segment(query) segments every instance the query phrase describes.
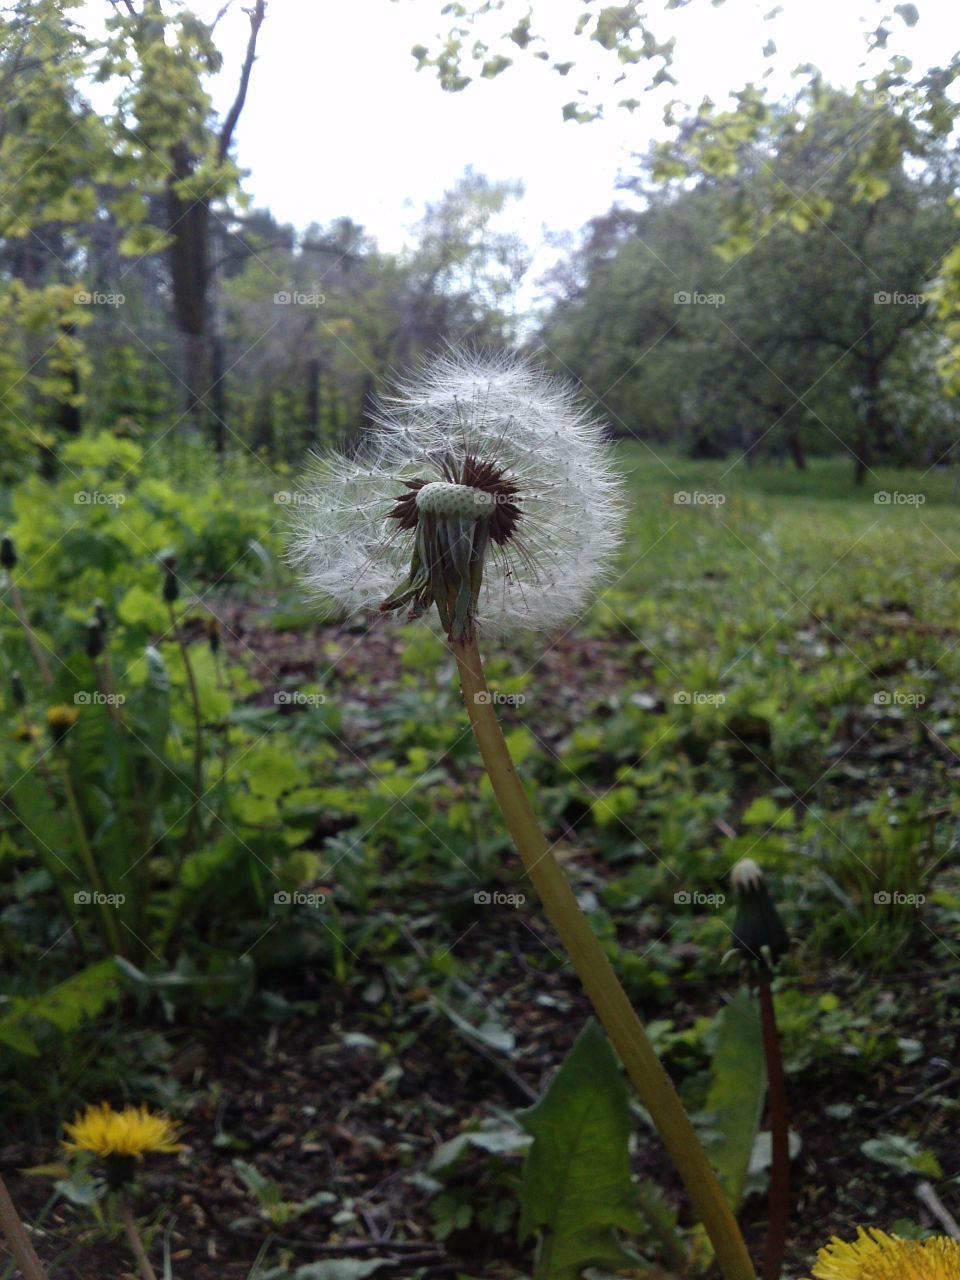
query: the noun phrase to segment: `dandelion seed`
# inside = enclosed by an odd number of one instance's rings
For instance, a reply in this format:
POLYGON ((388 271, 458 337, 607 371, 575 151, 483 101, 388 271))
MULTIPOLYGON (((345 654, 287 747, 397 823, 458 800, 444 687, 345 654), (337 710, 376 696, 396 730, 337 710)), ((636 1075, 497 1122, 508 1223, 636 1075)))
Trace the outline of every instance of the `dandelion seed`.
POLYGON ((334 453, 316 460, 309 489, 299 496, 291 556, 310 590, 350 614, 370 608, 419 616, 435 604, 449 638, 468 639, 477 623, 486 635, 498 635, 522 628, 550 630, 574 618, 600 584, 620 539, 622 485, 613 467, 604 427, 583 409, 572 386, 515 357, 448 354, 425 365, 419 377, 382 402, 373 438, 356 458, 334 453))

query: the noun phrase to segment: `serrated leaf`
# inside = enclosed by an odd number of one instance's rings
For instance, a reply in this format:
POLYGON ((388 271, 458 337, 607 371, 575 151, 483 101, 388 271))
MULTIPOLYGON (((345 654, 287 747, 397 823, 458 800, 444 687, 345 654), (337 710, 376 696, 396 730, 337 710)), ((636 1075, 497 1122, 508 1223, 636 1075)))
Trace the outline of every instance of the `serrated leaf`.
POLYGON ((517 1118, 534 1139, 522 1176, 520 1239, 539 1232, 535 1280, 579 1280, 583 1268, 589 1264, 621 1267, 635 1261, 618 1240, 616 1230, 634 1232, 641 1226, 635 1209, 636 1193, 630 1175, 628 1149, 630 1117, 627 1091, 615 1057, 600 1026, 592 1019, 581 1033, 541 1101, 517 1118))
POLYGON ((712 1064, 713 1080, 707 1099, 706 1110, 710 1113, 714 1138, 710 1145, 711 1161, 734 1210, 741 1201, 760 1120, 766 1088, 765 1068, 759 1010, 756 1002, 747 989, 741 989, 723 1012, 712 1064))

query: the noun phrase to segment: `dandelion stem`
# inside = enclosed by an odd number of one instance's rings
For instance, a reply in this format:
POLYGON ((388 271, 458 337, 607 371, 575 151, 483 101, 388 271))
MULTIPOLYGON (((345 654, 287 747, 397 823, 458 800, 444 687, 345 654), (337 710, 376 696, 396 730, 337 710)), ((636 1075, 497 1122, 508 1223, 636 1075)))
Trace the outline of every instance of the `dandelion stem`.
POLYGON ((202 779, 203 771, 203 740, 202 717, 198 688, 187 645, 177 627, 177 621, 172 602, 169 606, 170 619, 182 656, 190 692, 194 723, 193 782, 193 799, 187 815, 187 825, 181 843, 181 857, 191 850, 197 812, 203 791, 202 779))
POLYGON ((724 1280, 756 1280, 756 1274, 734 1216, 671 1081, 658 1058, 641 1023, 548 844, 511 759, 489 696, 476 640, 450 641, 460 674, 462 692, 475 737, 501 811, 530 878, 611 1041, 619 1055, 643 1105, 647 1108, 683 1181, 694 1208, 713 1245, 724 1280))
POLYGON ((9 590, 14 612, 25 633, 27 641, 44 683, 48 687, 52 686, 53 682, 52 672, 44 654, 40 643, 29 622, 21 593, 18 586, 10 579, 9 590))
POLYGON ((106 936, 109 944, 117 954, 122 954, 119 938, 109 904, 105 902, 106 894, 86 832, 69 773, 69 765, 65 757, 61 756, 61 775, 68 808, 74 828, 77 842, 85 870, 90 878, 91 885, 101 898, 100 907, 106 936))
POLYGON ((2 1178, 0 1178, 0 1224, 14 1258, 25 1280, 47 1280, 47 1275, 33 1247, 2 1178))
POLYGON ((118 1212, 126 1233, 129 1245, 139 1268, 143 1280, 156 1280, 156 1276, 145 1250, 137 1226, 126 1197, 122 1194, 119 1199, 118 1212))
POLYGON ((760 1006, 770 1105, 771 1145, 771 1174, 769 1192, 768 1228, 761 1280, 779 1280, 785 1255, 790 1203, 790 1189, 788 1107, 781 1051, 769 978, 765 976, 758 981, 758 994, 760 1006))

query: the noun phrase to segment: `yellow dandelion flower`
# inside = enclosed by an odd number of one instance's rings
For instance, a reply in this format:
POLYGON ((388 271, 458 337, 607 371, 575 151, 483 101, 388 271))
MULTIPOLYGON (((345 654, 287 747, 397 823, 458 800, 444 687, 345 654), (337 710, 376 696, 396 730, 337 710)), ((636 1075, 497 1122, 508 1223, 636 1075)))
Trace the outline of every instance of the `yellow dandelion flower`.
POLYGON ((65 1124, 64 1129, 72 1141, 63 1141, 62 1145, 69 1150, 91 1152, 104 1159, 111 1157, 123 1157, 142 1160, 144 1155, 152 1153, 175 1153, 183 1149, 183 1145, 174 1141, 177 1135, 176 1126, 166 1117, 153 1114, 144 1105, 138 1108, 128 1105, 121 1111, 115 1111, 107 1103, 97 1107, 91 1106, 71 1124, 65 1124))
POLYGON ((960 1242, 943 1237, 931 1238, 921 1242, 904 1240, 874 1229, 869 1232, 859 1227, 857 1241, 848 1244, 836 1237, 820 1251, 812 1273, 816 1280, 960 1280, 960 1242))
POLYGON ((51 736, 55 742, 59 742, 76 723, 79 717, 79 711, 74 707, 64 704, 58 704, 48 708, 46 715, 47 723, 51 736))

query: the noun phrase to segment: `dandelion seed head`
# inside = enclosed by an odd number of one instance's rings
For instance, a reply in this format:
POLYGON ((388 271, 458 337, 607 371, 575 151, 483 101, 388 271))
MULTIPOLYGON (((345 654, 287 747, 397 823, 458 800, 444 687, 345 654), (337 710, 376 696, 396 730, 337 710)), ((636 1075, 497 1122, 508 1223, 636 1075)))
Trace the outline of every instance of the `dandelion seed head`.
POLYGON ((481 582, 475 604, 476 623, 485 635, 500 635, 517 629, 551 630, 571 621, 599 588, 619 543, 622 514, 621 481, 613 466, 604 426, 583 408, 574 386, 512 355, 448 354, 426 361, 418 374, 381 401, 372 435, 356 458, 332 453, 315 460, 309 482, 296 505, 290 555, 311 592, 348 614, 375 608, 396 597, 410 577, 418 530, 429 519, 484 522, 481 582))

